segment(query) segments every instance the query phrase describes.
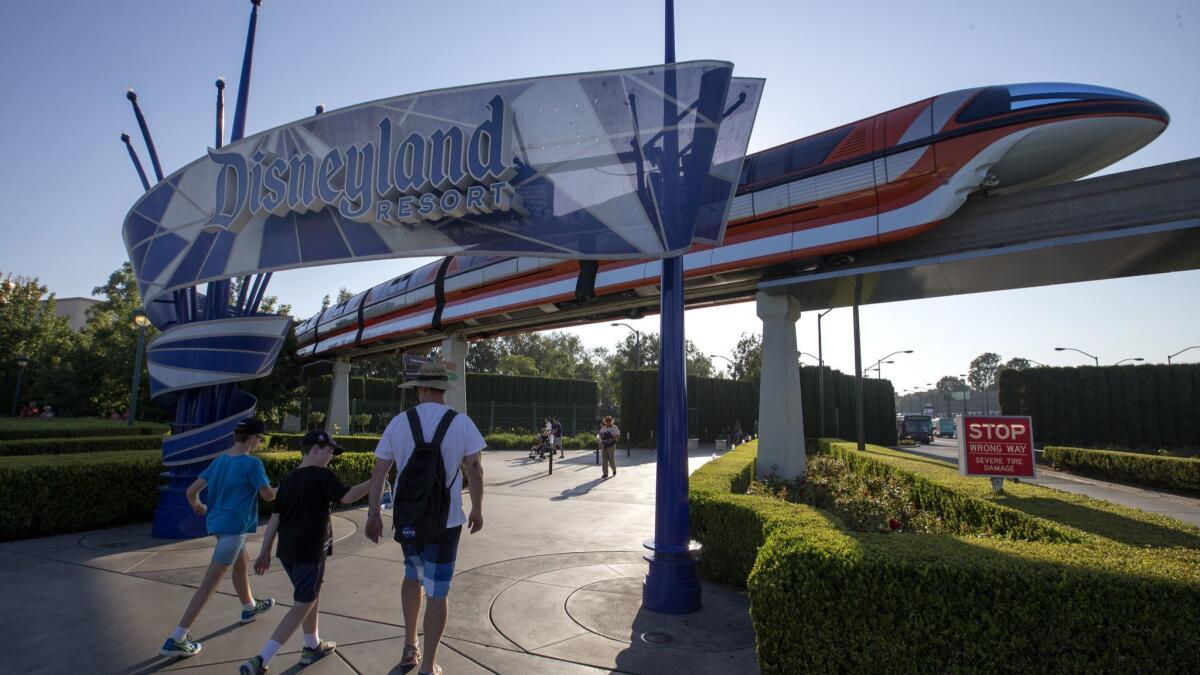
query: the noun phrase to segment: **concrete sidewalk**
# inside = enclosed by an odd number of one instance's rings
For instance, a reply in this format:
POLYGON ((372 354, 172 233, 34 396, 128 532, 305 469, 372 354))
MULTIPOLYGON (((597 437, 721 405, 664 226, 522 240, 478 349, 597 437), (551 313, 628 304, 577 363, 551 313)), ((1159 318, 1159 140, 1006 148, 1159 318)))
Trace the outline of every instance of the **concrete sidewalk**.
MULTIPOLYGON (((1162 514, 1193 525, 1200 526, 1200 499, 1187 497, 1144 488, 1102 481, 1050 469, 1040 463, 1037 467, 1038 480, 1030 480, 1026 482, 1084 495, 1149 512, 1162 514)), ((937 439, 932 445, 912 446, 899 446, 894 449, 925 457, 945 461, 957 466, 957 447, 953 440, 937 439)))
MULTIPOLYGON (((620 451, 618 476, 603 481, 592 451, 569 451, 548 476, 547 463, 528 460, 524 451, 485 452, 484 530, 463 537, 451 599, 450 618, 438 659, 447 675, 466 673, 757 673, 747 597, 734 589, 705 584, 703 611, 679 618, 641 611, 642 541, 653 535, 655 467, 653 450, 620 451)), ((250 625, 238 624, 239 605, 227 580, 191 629, 204 651, 188 660, 157 657, 160 644, 175 625, 211 557, 211 539, 170 542, 149 537, 149 524, 0 544, 0 597, 5 598, 0 627, 10 644, 0 669, 6 672, 144 673, 165 670, 229 673, 259 649, 292 601, 290 584, 276 561, 268 574, 250 579, 257 597, 274 596, 280 605, 250 625)), ((396 673, 404 639, 398 591, 404 571, 400 546, 389 540, 376 545, 362 535, 365 507, 335 514, 335 553, 329 562, 321 602, 321 636, 339 642, 338 652, 306 668, 298 665, 300 635, 293 637, 272 664, 272 672, 396 673)), ((712 457, 712 449, 690 453, 690 471, 712 457)), ((251 556, 258 554, 262 528, 250 547, 251 556)))

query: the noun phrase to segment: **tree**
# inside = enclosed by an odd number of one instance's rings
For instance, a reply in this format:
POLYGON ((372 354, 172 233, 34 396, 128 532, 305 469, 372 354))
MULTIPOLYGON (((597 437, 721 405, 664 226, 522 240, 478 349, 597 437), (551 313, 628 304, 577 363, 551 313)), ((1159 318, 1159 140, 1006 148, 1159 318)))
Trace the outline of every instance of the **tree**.
POLYGON ((340 304, 349 300, 356 294, 350 291, 345 287, 341 287, 337 294, 337 298, 336 303, 340 304))
POLYGON ((761 336, 756 333, 743 333, 735 346, 733 353, 734 357, 732 370, 734 379, 743 380, 759 380, 761 375, 762 343, 761 336))
MULTIPOLYGON (((106 283, 93 289, 92 294, 106 298, 91 309, 87 323, 82 331, 80 349, 73 360, 75 374, 91 385, 84 395, 86 412, 94 415, 107 416, 112 410, 125 410, 129 408, 131 391, 131 376, 137 351, 138 331, 132 324, 133 313, 141 307, 141 299, 131 264, 125 263, 111 274, 106 283)), ((138 410, 144 415, 149 411, 149 379, 146 360, 140 366, 140 377, 138 410)), ((152 325, 147 325, 144 330, 147 345, 159 331, 152 325)))
POLYGON ((1002 369, 1024 370, 1030 368, 1032 364, 1029 360, 1021 357, 1015 357, 1003 364, 1002 369))
POLYGON ((22 374, 21 398, 51 404, 60 410, 72 411, 80 384, 87 382, 71 376, 72 355, 77 351, 79 336, 70 329, 66 319, 56 316, 55 296, 35 278, 9 275, 0 284, 0 387, 1 397, 0 414, 8 415, 13 401, 7 397, 14 395, 19 368, 15 360, 19 354, 30 358, 22 374))
POLYGON ((497 372, 504 375, 535 376, 539 375, 538 365, 530 356, 509 353, 500 358, 499 366, 497 372))
POLYGON ((984 413, 989 412, 988 403, 988 389, 994 384, 996 375, 1000 368, 1001 360, 1000 355, 990 352, 979 355, 971 361, 968 372, 968 379, 973 387, 983 392, 984 396, 984 413))

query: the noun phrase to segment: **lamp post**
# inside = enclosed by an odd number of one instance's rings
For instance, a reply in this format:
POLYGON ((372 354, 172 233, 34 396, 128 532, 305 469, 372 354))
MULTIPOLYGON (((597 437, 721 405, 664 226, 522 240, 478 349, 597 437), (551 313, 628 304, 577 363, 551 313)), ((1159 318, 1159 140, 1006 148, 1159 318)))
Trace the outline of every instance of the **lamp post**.
POLYGON ((1195 349, 1200 349, 1200 345, 1188 347, 1168 356, 1167 358, 1168 362, 1168 365, 1171 365, 1171 359, 1176 356, 1190 350, 1195 349))
POLYGON ((878 362, 875 365, 865 371, 869 373, 872 369, 878 371, 878 379, 882 379, 881 365, 886 364, 894 364, 893 360, 878 362))
POLYGON ((132 321, 133 326, 138 329, 138 343, 133 372, 131 402, 127 422, 127 426, 133 426, 136 417, 137 405, 140 383, 141 366, 144 350, 144 338, 145 326, 150 323, 147 315, 142 309, 134 310, 132 321))
POLYGON ((726 356, 718 354, 710 354, 709 357, 712 358, 718 358, 726 360, 730 365, 730 370, 731 378, 736 380, 736 375, 734 371, 735 364, 733 360, 726 356))
POLYGON ((1066 351, 1068 350, 1077 352, 1089 357, 1093 358, 1097 367, 1099 366, 1099 361, 1097 356, 1091 354, 1079 349, 1071 347, 1054 347, 1055 351, 1066 351))
POLYGON ((797 354, 798 359, 804 356, 807 356, 817 361, 818 365, 821 365, 821 361, 820 357, 803 351, 798 351, 797 354))
POLYGON ((818 384, 819 406, 819 437, 825 437, 825 409, 823 380, 824 373, 822 335, 821 321, 824 316, 833 310, 831 308, 819 313, 817 318, 818 328, 818 384))
POLYGON ((1131 358, 1127 358, 1119 361, 1113 364, 1118 366, 1127 361, 1131 361, 1140 362, 1144 361, 1144 358, 1140 357, 1133 357, 1131 358))
POLYGON ((908 349, 910 350, 899 350, 885 356, 878 360, 875 365, 867 369, 868 371, 873 370, 879 370, 879 380, 882 377, 880 363, 893 363, 893 361, 885 361, 889 358, 898 354, 912 354, 914 350, 908 349))
POLYGON ((641 332, 626 323, 620 322, 614 322, 610 325, 614 327, 622 326, 632 331, 635 335, 635 369, 640 370, 641 366, 640 352, 641 332))
POLYGON ((24 371, 30 360, 28 356, 23 354, 16 355, 15 361, 18 367, 18 373, 11 414, 14 418, 17 414, 19 397, 20 397, 20 390, 24 371))
POLYGON ((1045 367, 1045 364, 1039 362, 1032 359, 1025 358, 1025 360, 1034 365, 1040 367, 1045 367))

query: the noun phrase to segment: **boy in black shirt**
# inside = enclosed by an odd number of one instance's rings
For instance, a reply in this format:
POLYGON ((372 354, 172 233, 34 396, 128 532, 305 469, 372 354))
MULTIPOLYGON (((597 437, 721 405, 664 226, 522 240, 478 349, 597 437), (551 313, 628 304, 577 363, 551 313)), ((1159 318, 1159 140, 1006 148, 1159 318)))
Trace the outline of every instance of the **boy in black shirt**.
POLYGON ((278 532, 279 542, 276 554, 294 586, 294 603, 260 653, 241 665, 239 672, 252 675, 266 672, 270 662, 299 625, 303 623, 304 641, 301 663, 307 665, 334 651, 337 644, 320 640, 318 635, 319 593, 323 578, 326 556, 332 553, 332 531, 330 516, 332 505, 353 503, 366 495, 370 485, 370 479, 351 488, 346 487, 327 465, 332 457, 345 451, 325 431, 315 430, 306 433, 301 444, 302 460, 301 465, 280 481, 273 514, 266 529, 260 553, 255 563, 255 572, 263 575, 270 567, 272 542, 278 532))

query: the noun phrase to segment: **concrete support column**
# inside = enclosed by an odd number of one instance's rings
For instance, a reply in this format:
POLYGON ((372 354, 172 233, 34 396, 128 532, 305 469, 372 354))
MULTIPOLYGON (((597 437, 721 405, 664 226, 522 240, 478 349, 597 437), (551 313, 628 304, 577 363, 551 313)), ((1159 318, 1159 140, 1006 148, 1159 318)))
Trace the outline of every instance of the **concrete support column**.
POLYGON ((348 433, 350 428, 349 411, 349 383, 351 368, 351 361, 347 358, 337 358, 332 363, 332 384, 330 393, 329 404, 325 422, 325 429, 329 434, 341 433, 348 433))
POLYGON ((441 358, 446 364, 447 370, 453 386, 446 392, 445 401, 448 406, 461 413, 467 414, 466 376, 466 362, 470 343, 458 338, 450 337, 443 340, 441 347, 441 358))
POLYGON ((756 297, 758 315, 763 321, 762 356, 760 384, 759 440, 757 470, 760 477, 773 471, 782 478, 796 478, 806 475, 805 441, 795 325, 800 316, 799 303, 789 295, 774 296, 759 292, 756 297))

